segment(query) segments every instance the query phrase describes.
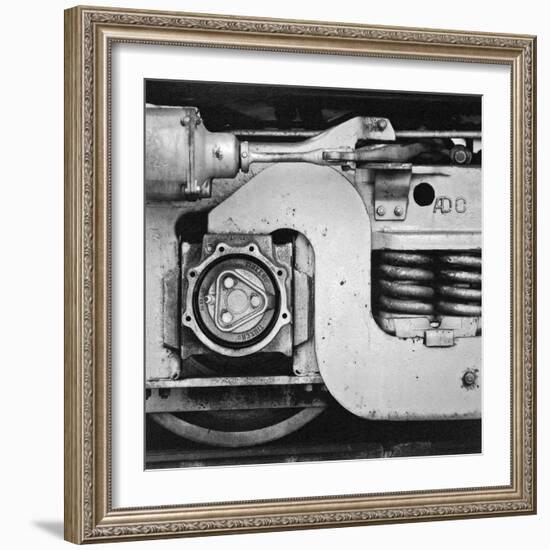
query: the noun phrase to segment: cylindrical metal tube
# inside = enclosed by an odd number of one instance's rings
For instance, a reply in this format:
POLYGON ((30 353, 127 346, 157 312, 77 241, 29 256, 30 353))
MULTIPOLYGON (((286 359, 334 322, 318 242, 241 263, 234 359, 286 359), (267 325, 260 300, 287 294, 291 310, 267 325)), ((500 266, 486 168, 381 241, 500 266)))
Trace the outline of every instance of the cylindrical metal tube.
POLYGON ((240 144, 233 133, 211 133, 204 126, 198 110, 193 107, 147 107, 146 112, 145 177, 146 195, 148 200, 176 200, 192 196, 208 196, 211 178, 233 177, 238 173, 240 162, 239 158, 240 144))
POLYGON ((304 152, 296 151, 285 151, 277 150, 273 151, 267 150, 263 151, 259 150, 257 151, 249 150, 249 162, 252 163, 256 162, 260 163, 291 162, 305 162, 313 164, 325 165, 329 163, 323 159, 323 149, 304 152))
POLYGON ((453 138, 476 139, 481 139, 482 134, 481 131, 450 130, 449 130, 403 130, 399 131, 395 131, 396 138, 439 138, 453 138))
POLYGON ((181 198, 182 193, 181 186, 186 184, 188 158, 187 141, 185 132, 181 123, 182 109, 165 107, 159 108, 147 106, 145 122, 145 134, 146 138, 145 147, 145 186, 147 199, 181 198))
MULTIPOLYGON (((395 133, 396 138, 450 138, 481 139, 482 134, 481 131, 454 130, 396 130, 395 133)), ((300 129, 278 130, 235 129, 231 132, 236 135, 243 138, 252 137, 261 137, 288 138, 305 139, 319 135, 321 131, 313 131, 300 129)))

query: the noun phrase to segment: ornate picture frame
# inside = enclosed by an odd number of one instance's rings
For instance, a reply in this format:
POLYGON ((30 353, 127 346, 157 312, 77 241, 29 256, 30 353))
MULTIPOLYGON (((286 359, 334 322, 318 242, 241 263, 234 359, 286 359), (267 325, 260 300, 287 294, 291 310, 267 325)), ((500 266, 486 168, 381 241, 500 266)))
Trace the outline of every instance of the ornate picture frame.
POLYGON ((368 26, 353 24, 298 21, 86 7, 74 7, 65 12, 65 490, 65 539, 80 543, 361 525, 536 513, 536 211, 536 38, 532 36, 368 26), (112 46, 118 43, 127 43, 354 56, 505 65, 511 69, 511 222, 511 423, 510 484, 499 486, 295 498, 128 508, 112 507, 111 422, 111 242, 111 122, 110 103, 112 46))

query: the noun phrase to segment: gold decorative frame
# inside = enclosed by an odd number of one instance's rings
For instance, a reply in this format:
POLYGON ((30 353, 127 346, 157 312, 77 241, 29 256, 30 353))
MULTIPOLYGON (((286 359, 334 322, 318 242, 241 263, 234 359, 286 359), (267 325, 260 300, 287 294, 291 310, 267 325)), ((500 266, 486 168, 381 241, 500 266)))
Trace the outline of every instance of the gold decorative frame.
POLYGON ((366 26, 362 25, 81 7, 65 11, 65 499, 65 538, 75 543, 248 532, 536 513, 535 367, 536 332, 535 259, 536 244, 535 127, 535 97, 536 38, 532 36, 366 26), (512 333, 511 484, 502 487, 228 503, 132 509, 112 509, 110 494, 110 294, 109 111, 110 62, 111 45, 117 42, 130 42, 363 56, 505 64, 512 69, 512 333))

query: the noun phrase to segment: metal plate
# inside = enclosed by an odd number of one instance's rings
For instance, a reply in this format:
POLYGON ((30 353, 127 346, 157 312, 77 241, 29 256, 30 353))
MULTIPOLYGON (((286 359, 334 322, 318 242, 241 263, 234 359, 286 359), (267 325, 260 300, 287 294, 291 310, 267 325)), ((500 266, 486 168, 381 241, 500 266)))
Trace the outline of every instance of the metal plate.
POLYGON ((413 339, 400 340, 383 332, 376 324, 371 312, 371 223, 364 204, 356 190, 336 169, 308 165, 288 164, 270 166, 211 212, 209 216, 209 230, 213 232, 268 233, 280 228, 289 228, 304 234, 312 245, 315 255, 315 346, 321 375, 330 392, 346 409, 364 418, 398 419, 479 418, 481 411, 481 392, 479 387, 467 392, 460 381, 465 368, 481 368, 481 338, 460 339, 453 348, 426 348, 422 342, 413 339))

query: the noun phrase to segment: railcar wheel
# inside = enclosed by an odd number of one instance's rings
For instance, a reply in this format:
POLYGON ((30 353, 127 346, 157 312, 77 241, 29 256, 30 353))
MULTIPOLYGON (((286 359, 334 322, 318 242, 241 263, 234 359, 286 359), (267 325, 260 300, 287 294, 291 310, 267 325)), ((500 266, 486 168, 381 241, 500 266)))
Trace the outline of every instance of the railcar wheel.
POLYGON ((178 415, 171 413, 157 413, 150 415, 154 421, 176 435, 192 441, 213 446, 234 448, 259 445, 279 439, 301 428, 311 421, 325 410, 321 406, 316 408, 290 409, 267 409, 244 411, 209 411, 205 413, 191 413, 178 415), (229 426, 233 427, 238 426, 243 429, 223 429, 229 426))
MULTIPOLYGON (((199 443, 220 447, 230 447, 234 448, 264 444, 284 437, 300 429, 319 415, 325 410, 322 406, 302 409, 291 408, 270 408, 243 410, 212 410, 182 413, 154 413, 150 415, 152 420, 177 436, 199 443)), ((236 376, 249 373, 249 366, 243 366, 240 359, 210 356, 206 359, 199 357, 189 358, 185 363, 186 376, 206 377, 229 373, 236 376)), ((259 354, 255 363, 257 371, 264 375, 283 374, 289 367, 274 354, 259 354)))

